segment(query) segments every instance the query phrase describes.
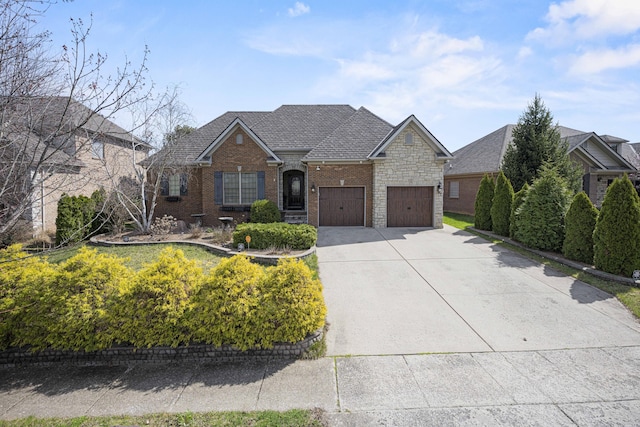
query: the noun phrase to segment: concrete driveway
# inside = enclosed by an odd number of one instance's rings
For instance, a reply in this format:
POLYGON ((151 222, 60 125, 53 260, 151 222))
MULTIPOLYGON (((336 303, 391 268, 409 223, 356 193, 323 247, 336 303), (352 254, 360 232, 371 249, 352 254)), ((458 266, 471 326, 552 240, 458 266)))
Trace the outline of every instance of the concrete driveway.
POLYGON ((320 228, 318 240, 318 255, 321 279, 324 285, 330 327, 327 337, 328 355, 375 355, 568 349, 640 345, 640 324, 616 299, 605 293, 466 232, 446 226, 442 229, 320 228))

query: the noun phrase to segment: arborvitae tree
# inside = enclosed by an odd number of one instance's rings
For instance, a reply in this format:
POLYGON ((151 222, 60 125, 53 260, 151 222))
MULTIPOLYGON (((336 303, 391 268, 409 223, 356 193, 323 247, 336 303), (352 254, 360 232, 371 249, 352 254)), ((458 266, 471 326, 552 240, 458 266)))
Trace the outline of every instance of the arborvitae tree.
POLYGON ((565 237, 563 245, 563 253, 565 257, 571 259, 589 264, 593 264, 594 250, 593 235, 598 215, 598 211, 585 192, 579 192, 573 199, 565 218, 565 237))
POLYGON ((491 210, 493 198, 494 197, 495 185, 493 179, 486 173, 481 181, 476 197, 475 204, 475 218, 474 225, 477 229, 484 230, 492 230, 491 210))
POLYGON ((574 192, 579 191, 581 187, 582 169, 568 157, 568 146, 566 142, 562 141, 557 126, 553 124, 553 116, 544 104, 540 97, 536 95, 533 102, 529 104, 527 109, 520 117, 512 133, 513 141, 507 148, 502 163, 502 169, 516 191, 522 188, 525 182, 531 184, 535 178, 539 176, 540 170, 543 164, 547 163, 566 179, 569 189, 574 192))
POLYGON ((543 168, 532 186, 529 190, 517 216, 519 241, 532 248, 549 251, 560 252, 564 241, 564 218, 570 203, 570 194, 567 189, 565 180, 561 177, 555 169, 543 168))
POLYGON ((510 218, 509 235, 512 239, 519 240, 519 236, 517 236, 518 230, 518 226, 517 228, 518 221, 517 217, 519 212, 518 210, 523 204, 527 194, 529 190, 529 186, 526 182, 519 191, 514 194, 513 202, 512 202, 510 218))
POLYGON ((596 268, 610 273, 630 277, 635 269, 640 269, 640 200, 630 180, 626 176, 621 179, 617 179, 608 187, 596 224, 594 234, 594 263, 596 268))
POLYGON ((514 195, 513 187, 502 171, 500 171, 496 183, 495 192, 491 209, 492 229, 497 235, 508 236, 509 234, 509 224, 511 212, 511 207, 514 195))

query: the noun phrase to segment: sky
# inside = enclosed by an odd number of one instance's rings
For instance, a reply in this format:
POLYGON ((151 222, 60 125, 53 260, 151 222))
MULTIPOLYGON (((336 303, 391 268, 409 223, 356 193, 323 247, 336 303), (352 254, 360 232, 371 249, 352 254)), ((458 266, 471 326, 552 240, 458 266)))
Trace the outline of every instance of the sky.
POLYGON ((507 124, 515 124, 538 93, 558 124, 583 131, 616 136, 640 143, 640 0, 561 0, 554 2, 538 0, 317 0, 151 1, 141 0, 117 1, 78 0, 54 4, 39 18, 41 27, 51 31, 53 50, 71 41, 70 18, 92 22, 87 48, 108 54, 108 65, 113 71, 127 60, 135 64, 142 59, 145 46, 149 48, 148 75, 158 89, 178 86, 181 101, 190 109, 196 126, 201 126, 227 111, 271 111, 284 104, 349 104, 358 109, 361 105, 394 125, 413 114, 452 152, 507 124))

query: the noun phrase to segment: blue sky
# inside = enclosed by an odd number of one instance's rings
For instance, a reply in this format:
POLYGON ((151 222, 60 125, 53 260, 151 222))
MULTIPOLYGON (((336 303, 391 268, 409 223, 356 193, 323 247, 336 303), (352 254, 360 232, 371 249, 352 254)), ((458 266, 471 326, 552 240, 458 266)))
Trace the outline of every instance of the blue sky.
POLYGON ((365 107, 394 125, 413 113, 451 152, 506 124, 515 123, 537 92, 561 125, 640 142, 640 3, 636 0, 560 0, 555 3, 537 0, 399 0, 391 1, 277 0, 193 1, 189 0, 119 1, 76 0, 51 6, 40 22, 51 31, 55 47, 70 42, 70 18, 94 19, 88 47, 108 54, 110 67, 121 65, 125 57, 138 62, 146 45, 150 48, 149 76, 158 87, 179 85, 182 99, 200 126, 229 110, 269 111, 283 104, 347 104, 365 107))

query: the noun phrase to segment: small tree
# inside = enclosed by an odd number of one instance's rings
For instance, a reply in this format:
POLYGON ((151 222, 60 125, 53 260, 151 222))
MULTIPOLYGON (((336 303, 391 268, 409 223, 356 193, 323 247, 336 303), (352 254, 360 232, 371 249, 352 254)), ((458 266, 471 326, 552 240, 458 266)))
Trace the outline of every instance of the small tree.
POLYGON ((475 218, 474 225, 477 229, 484 230, 491 230, 492 228, 491 210, 493 198, 494 197, 495 185, 493 179, 486 173, 481 181, 476 197, 475 204, 475 218))
POLYGON ((626 176, 621 179, 616 179, 609 187, 605 196, 600 213, 597 220, 593 237, 594 241, 594 263, 596 268, 610 273, 630 277, 634 269, 640 269, 640 200, 630 180, 626 176))
POLYGON ((564 218, 570 202, 570 195, 565 181, 554 168, 543 168, 539 178, 535 180, 524 201, 517 215, 518 231, 519 240, 524 244, 535 249, 560 252, 564 239, 564 218))
POLYGON ((494 197, 491 209, 492 228, 495 233, 502 236, 509 236, 509 229, 511 210, 514 194, 513 187, 502 171, 500 171, 497 179, 494 197))
POLYGON ((578 261, 590 264, 593 262, 594 251, 593 250, 593 234, 598 215, 598 211, 586 194, 585 192, 579 192, 573 199, 565 218, 565 237, 563 245, 563 253, 565 257, 578 261))
POLYGON ((518 225, 518 216, 519 210, 524 202, 526 197, 529 190, 529 186, 526 182, 519 191, 514 194, 513 202, 512 203, 510 216, 509 235, 512 239, 519 240, 517 223, 518 225))

